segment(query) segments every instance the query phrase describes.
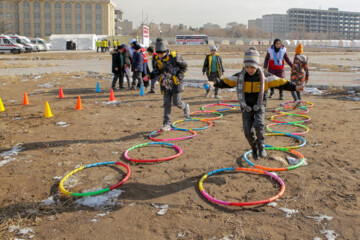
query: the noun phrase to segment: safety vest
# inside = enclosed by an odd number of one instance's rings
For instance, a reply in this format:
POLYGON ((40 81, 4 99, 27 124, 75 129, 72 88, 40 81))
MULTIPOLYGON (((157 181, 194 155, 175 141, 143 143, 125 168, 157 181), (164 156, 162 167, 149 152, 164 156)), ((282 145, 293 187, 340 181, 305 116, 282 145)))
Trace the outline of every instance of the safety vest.
POLYGON ((270 58, 268 66, 271 69, 276 70, 280 70, 285 68, 284 61, 284 56, 287 50, 285 47, 280 47, 279 53, 278 51, 276 54, 276 58, 278 62, 280 58, 281 59, 280 64, 275 64, 274 57, 274 51, 272 47, 268 48, 268 52, 270 56, 270 58))
POLYGON ((116 46, 116 42, 117 41, 113 40, 113 45, 114 49, 116 46))
POLYGON ((96 47, 98 47, 99 49, 100 45, 100 41, 98 39, 96 42, 96 47))

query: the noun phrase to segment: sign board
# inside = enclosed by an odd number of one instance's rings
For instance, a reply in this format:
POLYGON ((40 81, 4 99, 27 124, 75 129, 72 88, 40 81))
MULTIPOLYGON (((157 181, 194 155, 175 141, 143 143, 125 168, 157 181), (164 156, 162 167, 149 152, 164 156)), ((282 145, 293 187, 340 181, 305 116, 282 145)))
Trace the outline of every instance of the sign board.
POLYGON ((144 47, 146 47, 150 46, 150 31, 148 26, 144 25, 143 26, 143 43, 142 43, 144 47))

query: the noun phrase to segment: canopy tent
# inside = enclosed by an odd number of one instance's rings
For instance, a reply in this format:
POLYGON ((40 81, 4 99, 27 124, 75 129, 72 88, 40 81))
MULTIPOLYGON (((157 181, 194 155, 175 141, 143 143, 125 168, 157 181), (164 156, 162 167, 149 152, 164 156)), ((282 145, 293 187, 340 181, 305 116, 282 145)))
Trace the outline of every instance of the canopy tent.
POLYGON ((52 50, 59 50, 57 51, 66 50, 95 50, 96 48, 96 42, 99 37, 94 34, 55 34, 50 36, 49 41, 52 47, 52 50))

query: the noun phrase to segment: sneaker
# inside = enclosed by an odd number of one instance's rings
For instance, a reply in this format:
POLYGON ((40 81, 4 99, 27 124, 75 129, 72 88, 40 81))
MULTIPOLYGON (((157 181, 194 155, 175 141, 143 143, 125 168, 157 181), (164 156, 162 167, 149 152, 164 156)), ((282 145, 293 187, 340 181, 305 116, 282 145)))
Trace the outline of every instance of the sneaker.
POLYGON ((279 100, 284 100, 284 98, 285 97, 281 96, 280 95, 279 100))
POLYGON ((190 116, 190 107, 188 103, 187 103, 184 110, 184 116, 187 118, 191 117, 190 116))
POLYGON ((257 147, 252 147, 252 156, 254 160, 258 160, 258 151, 257 147))
POLYGON ((295 109, 300 106, 302 105, 301 102, 301 100, 296 100, 293 106, 293 109, 295 109))
POLYGON ((216 99, 220 99, 220 96, 219 95, 215 95, 214 98, 216 99))
POLYGON ((259 154, 260 159, 261 158, 265 158, 267 155, 267 151, 266 153, 265 146, 264 145, 260 145, 258 146, 259 154))
POLYGON ((205 97, 209 97, 210 93, 211 92, 206 92, 205 95, 205 97))
POLYGON ((155 93, 155 90, 151 90, 147 93, 155 93))
POLYGON ((161 129, 163 131, 170 131, 171 130, 171 126, 167 124, 166 124, 162 126, 161 129))
POLYGON ((267 98, 272 98, 272 97, 274 93, 270 93, 269 97, 267 98))

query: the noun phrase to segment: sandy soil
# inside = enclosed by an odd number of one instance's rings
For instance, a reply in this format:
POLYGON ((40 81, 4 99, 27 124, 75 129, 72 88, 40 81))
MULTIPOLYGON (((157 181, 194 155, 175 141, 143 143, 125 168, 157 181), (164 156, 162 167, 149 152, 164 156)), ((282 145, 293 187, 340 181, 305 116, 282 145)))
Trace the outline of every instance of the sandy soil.
MULTIPOLYGON (((286 192, 275 204, 250 207, 226 207, 213 204, 205 199, 200 193, 197 186, 201 176, 215 169, 227 167, 250 167, 241 156, 250 149, 243 135, 241 116, 238 109, 225 112, 223 118, 213 121, 214 126, 206 130, 198 131, 197 136, 188 140, 171 142, 181 147, 184 153, 179 157, 169 161, 147 164, 132 163, 125 160, 123 154, 130 146, 151 141, 147 136, 162 125, 162 96, 158 93, 139 97, 137 91, 116 91, 117 106, 108 105, 109 92, 94 93, 96 82, 100 82, 103 91, 109 88, 109 80, 81 74, 53 74, 40 77, 0 77, 0 96, 7 110, 0 113, 0 192, 0 239, 28 238, 39 239, 316 239, 357 239, 360 234, 360 175, 359 150, 358 145, 360 108, 358 102, 346 100, 346 94, 338 89, 319 96, 306 95, 304 99, 315 104, 308 114, 313 119, 305 125, 311 129, 305 136, 308 145, 297 150, 305 156, 308 164, 292 171, 277 172, 286 184, 286 192), (103 195, 77 200, 59 192, 58 185, 61 178, 70 171, 80 166, 104 161, 119 161, 130 165, 132 173, 129 180, 119 188, 103 195), (47 100, 55 117, 44 119, 45 101, 47 100), (26 106, 21 105, 24 90, 28 93, 31 105, 26 106), (74 110, 77 97, 81 95, 83 110, 74 110), (57 99, 59 86, 63 87, 66 99, 57 99), (17 153, 5 153, 17 146, 21 150, 17 153), (56 126, 60 122, 66 122, 66 127, 56 126)), ((269 198, 277 193, 280 188, 278 183, 262 175, 230 172, 209 177, 204 185, 206 191, 217 198, 233 201, 251 201, 269 198)), ((70 191, 88 191, 110 186, 124 177, 124 168, 111 166, 86 169, 67 179, 65 186, 70 191)), ((182 96, 184 101, 190 103, 192 111, 198 111, 202 105, 218 102, 212 98, 204 98, 204 89, 186 88, 182 96)), ((169 147, 153 146, 132 150, 129 155, 136 158, 159 158, 175 154, 175 150, 169 147)), ((285 167, 284 159, 288 154, 268 150, 269 156, 255 163, 273 167, 285 167)), ((269 136, 266 140, 269 145, 286 146, 299 144, 291 138, 269 136)), ((274 99, 268 101, 266 116, 267 124, 281 101, 274 99)), ((186 132, 171 131, 154 136, 161 138, 188 136, 186 132)), ((183 119, 183 112, 173 107, 172 121, 183 119)), ((203 127, 204 123, 178 123, 180 127, 203 127)), ((235 92, 221 92, 222 99, 235 99, 235 92)), ((304 131, 295 127, 274 127, 273 130, 304 131)), ((299 120, 299 117, 280 117, 283 121, 299 120)), ((290 93, 286 92, 286 100, 291 100, 290 93)), ((203 117, 212 117, 212 113, 203 117)))

